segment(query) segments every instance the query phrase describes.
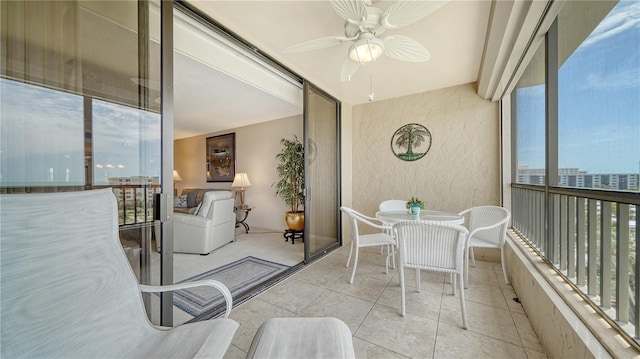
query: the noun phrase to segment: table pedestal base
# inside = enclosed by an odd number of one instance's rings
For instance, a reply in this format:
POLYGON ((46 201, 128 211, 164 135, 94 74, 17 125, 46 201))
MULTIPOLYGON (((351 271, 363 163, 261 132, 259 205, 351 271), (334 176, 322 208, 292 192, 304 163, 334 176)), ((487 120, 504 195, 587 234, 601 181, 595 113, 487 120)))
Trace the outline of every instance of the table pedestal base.
POLYGON ((304 243, 304 239, 303 235, 304 231, 295 231, 290 229, 286 229, 283 235, 287 243, 290 238, 293 245, 295 241, 295 239, 299 239, 303 241, 304 243))

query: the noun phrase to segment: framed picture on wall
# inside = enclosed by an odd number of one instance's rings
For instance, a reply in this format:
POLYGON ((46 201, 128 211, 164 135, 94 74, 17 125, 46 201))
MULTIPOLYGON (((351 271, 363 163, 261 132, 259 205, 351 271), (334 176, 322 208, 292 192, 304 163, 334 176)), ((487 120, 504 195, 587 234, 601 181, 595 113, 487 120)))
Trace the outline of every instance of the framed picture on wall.
POLYGON ((235 175, 235 133, 232 133, 223 135, 210 137, 206 138, 206 176, 207 182, 232 182, 235 175))

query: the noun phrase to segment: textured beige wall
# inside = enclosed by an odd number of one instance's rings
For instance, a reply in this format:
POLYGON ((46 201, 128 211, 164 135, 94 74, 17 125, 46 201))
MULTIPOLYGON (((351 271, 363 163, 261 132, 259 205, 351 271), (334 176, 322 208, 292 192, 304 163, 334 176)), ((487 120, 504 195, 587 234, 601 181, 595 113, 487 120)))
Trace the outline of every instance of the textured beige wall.
POLYGON ((174 142, 174 167, 184 180, 177 183, 178 193, 184 188, 216 188, 231 189, 231 182, 206 182, 205 171, 206 162, 205 157, 205 141, 207 137, 235 132, 236 146, 236 172, 246 172, 252 185, 245 191, 245 202, 253 208, 246 222, 252 227, 282 231, 287 227, 284 219, 287 209, 284 203, 279 197, 275 197, 275 192, 271 185, 278 180, 276 170, 277 162, 275 157, 281 148, 280 141, 282 137, 291 138, 296 134, 300 140, 304 139, 302 133, 303 126, 302 115, 271 121, 221 132, 181 139, 174 142))
POLYGON ((498 104, 480 98, 475 91, 475 84, 467 84, 444 89, 355 106, 352 115, 352 199, 354 208, 370 215, 375 213, 380 202, 387 199, 407 199, 412 196, 417 196, 426 202, 426 208, 455 212, 477 205, 500 205, 500 136, 498 104), (392 136, 399 127, 409 123, 423 124, 432 134, 432 147, 426 156, 414 162, 406 162, 395 157, 390 146, 392 136))

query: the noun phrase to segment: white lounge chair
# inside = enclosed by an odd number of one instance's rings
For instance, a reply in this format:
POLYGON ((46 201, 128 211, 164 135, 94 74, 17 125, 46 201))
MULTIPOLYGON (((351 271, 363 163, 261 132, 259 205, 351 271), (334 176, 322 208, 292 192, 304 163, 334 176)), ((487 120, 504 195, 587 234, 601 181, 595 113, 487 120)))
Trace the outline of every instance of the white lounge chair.
POLYGON ((13 358, 18 357, 97 358, 222 357, 230 344, 239 325, 231 319, 223 318, 182 325, 174 328, 157 327, 150 323, 146 315, 141 293, 181 289, 201 285, 209 285, 221 291, 227 302, 225 317, 229 315, 232 305, 231 294, 222 283, 210 280, 160 287, 138 284, 119 241, 116 199, 110 189, 92 191, 10 195, 0 195, 1 311, 2 334, 0 357, 13 358))

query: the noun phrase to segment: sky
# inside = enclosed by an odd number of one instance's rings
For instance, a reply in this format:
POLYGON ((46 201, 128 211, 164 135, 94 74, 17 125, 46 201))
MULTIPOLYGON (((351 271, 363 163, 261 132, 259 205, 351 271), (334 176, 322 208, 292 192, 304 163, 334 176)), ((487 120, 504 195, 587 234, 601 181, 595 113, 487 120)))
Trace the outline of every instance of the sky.
MULTIPOLYGON (((640 173, 640 0, 620 1, 605 18, 562 65, 558 73, 559 81, 559 125, 559 168, 579 168, 590 173, 640 173)), ((544 168, 544 84, 519 90, 518 99, 518 163, 533 168, 544 168)))
MULTIPOLYGON (((66 185, 85 185, 83 96, 81 96, 0 78, 0 96, 2 103, 0 110, 0 184, 8 186, 25 184, 44 185, 55 183, 66 185)), ((92 103, 93 129, 93 148, 94 184, 107 185, 109 177, 119 177, 142 176, 159 177, 161 152, 160 123, 159 114, 94 99, 92 103)))

